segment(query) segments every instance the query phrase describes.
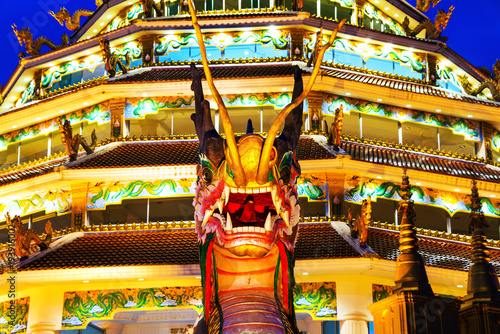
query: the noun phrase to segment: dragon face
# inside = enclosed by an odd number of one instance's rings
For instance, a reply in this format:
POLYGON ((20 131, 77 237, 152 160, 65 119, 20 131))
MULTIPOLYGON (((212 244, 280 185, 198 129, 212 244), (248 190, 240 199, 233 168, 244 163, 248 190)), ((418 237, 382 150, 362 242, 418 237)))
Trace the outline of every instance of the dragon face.
MULTIPOLYGON (((208 102, 200 95, 201 85, 197 86, 198 73, 192 64, 193 86, 197 108, 197 114, 192 116, 200 141, 200 153, 198 167, 198 180, 196 196, 194 201, 196 226, 199 242, 204 244, 210 234, 214 234, 217 244, 238 256, 263 257, 274 247, 276 241, 281 240, 291 251, 295 242, 300 214, 296 183, 300 170, 296 157, 295 150, 302 124, 302 105, 294 109, 287 117, 282 134, 274 139, 267 154, 265 148, 266 138, 248 131, 246 135, 235 139, 235 145, 231 146, 213 129, 208 102)), ((302 84, 300 70, 296 70, 296 88, 293 93, 299 95, 302 84)), ((251 129, 251 121, 247 127, 251 129)))

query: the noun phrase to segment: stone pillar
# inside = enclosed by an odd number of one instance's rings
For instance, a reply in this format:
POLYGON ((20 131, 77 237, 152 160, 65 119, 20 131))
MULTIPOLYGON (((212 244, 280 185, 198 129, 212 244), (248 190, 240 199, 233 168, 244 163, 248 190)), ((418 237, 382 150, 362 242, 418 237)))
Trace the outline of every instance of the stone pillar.
POLYGON ((56 327, 57 326, 53 323, 49 322, 40 322, 30 326, 30 333, 33 334, 52 334, 56 333, 55 329, 56 327))
POLYGON ((291 44, 290 51, 292 59, 296 60, 300 59, 304 59, 304 44, 303 46, 304 38, 304 34, 305 30, 303 29, 292 29, 290 30, 291 40, 291 44))
POLYGON ((341 322, 340 334, 368 334, 368 325, 366 315, 362 313, 352 313, 344 315, 345 320, 341 322))
POLYGON ((156 35, 152 34, 149 34, 144 36, 140 39, 142 46, 142 57, 143 65, 147 66, 148 65, 155 62, 155 56, 154 51, 156 35))
POLYGON ((473 263, 469 270, 467 293, 460 311, 461 329, 461 333, 466 334, 485 334, 500 333, 500 285, 495 269, 490 262, 489 251, 487 248, 486 237, 482 227, 487 226, 484 219, 484 215, 481 210, 481 204, 478 193, 477 184, 474 179, 472 190, 471 203, 470 226, 473 231, 471 241, 472 246, 471 255, 471 259, 473 263))
POLYGON ((111 121, 110 132, 111 138, 123 137, 124 119, 124 112, 126 104, 126 99, 114 99, 109 102, 109 108, 111 117, 111 121))
POLYGON ((323 94, 320 92, 311 91, 307 98, 308 106, 309 110, 310 130, 319 132, 322 128, 322 110, 323 94))
POLYGON ((64 298, 64 292, 55 285, 41 285, 29 292, 30 300, 28 316, 28 324, 27 333, 40 334, 49 334, 58 333, 61 327, 64 298))
POLYGON ((80 230, 84 226, 88 226, 87 218, 87 210, 86 206, 87 202, 88 187, 88 183, 78 183, 76 184, 72 184, 71 189, 72 187, 72 228, 76 230, 80 230))

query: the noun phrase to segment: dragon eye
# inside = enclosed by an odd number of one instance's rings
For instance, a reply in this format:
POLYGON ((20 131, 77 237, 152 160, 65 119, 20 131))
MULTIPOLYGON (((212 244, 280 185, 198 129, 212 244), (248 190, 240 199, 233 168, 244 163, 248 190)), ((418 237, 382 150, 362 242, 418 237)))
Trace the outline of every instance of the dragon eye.
POLYGON ((284 166, 280 172, 280 177, 283 181, 284 184, 288 184, 290 182, 291 176, 291 167, 289 166, 284 166))
POLYGON ((212 183, 213 178, 213 174, 211 170, 208 168, 204 167, 202 171, 202 178, 203 180, 207 185, 212 183))

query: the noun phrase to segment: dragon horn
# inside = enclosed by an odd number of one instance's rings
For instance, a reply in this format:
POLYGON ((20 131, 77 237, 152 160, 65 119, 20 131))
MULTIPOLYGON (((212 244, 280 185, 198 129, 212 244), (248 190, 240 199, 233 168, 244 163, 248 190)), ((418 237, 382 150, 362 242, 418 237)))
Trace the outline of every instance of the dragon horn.
MULTIPOLYGON (((311 90, 319 71, 324 54, 328 48, 332 46, 338 32, 347 20, 343 19, 332 33, 327 43, 319 50, 313 71, 309 80, 303 92, 295 99, 283 109, 273 123, 269 131, 261 153, 261 157, 257 177, 257 182, 260 184, 264 184, 268 182, 268 172, 272 148, 279 129, 289 113, 301 103, 307 96, 311 90)), ((318 43, 322 41, 317 41, 318 43)))
POLYGON ((234 169, 234 180, 237 186, 246 186, 246 179, 239 155, 233 128, 225 105, 221 97, 214 84, 208 64, 208 61, 203 37, 200 26, 199 26, 193 4, 191 0, 188 0, 189 9, 192 20, 193 26, 195 30, 201 53, 203 66, 207 82, 214 98, 219 108, 219 112, 224 130, 226 135, 226 140, 229 153, 234 169))

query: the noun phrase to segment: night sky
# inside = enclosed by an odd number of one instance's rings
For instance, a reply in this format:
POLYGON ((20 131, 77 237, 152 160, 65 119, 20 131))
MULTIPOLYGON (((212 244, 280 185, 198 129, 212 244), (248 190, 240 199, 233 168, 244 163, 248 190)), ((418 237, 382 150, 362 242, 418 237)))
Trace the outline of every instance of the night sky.
MULTIPOLYGON (((443 8, 447 10, 452 5, 456 6, 443 36, 449 37, 448 46, 476 67, 485 66, 491 68, 496 59, 500 57, 500 0, 442 0, 436 7, 425 13, 433 22, 437 9, 443 8)), ((18 53, 24 50, 18 43, 12 30, 11 26, 14 22, 20 29, 27 24, 30 28, 35 37, 44 36, 50 39, 57 44, 61 43, 60 36, 66 31, 70 36, 71 32, 61 25, 52 17, 46 13, 51 10, 57 12, 60 7, 64 6, 72 13, 78 9, 87 9, 92 11, 96 9, 95 0, 14 0, 14 1, 1 1, 0 20, 0 32, 2 66, 0 70, 0 84, 5 85, 18 64, 18 53)), ((410 4, 415 5, 416 0, 407 0, 410 4)))

